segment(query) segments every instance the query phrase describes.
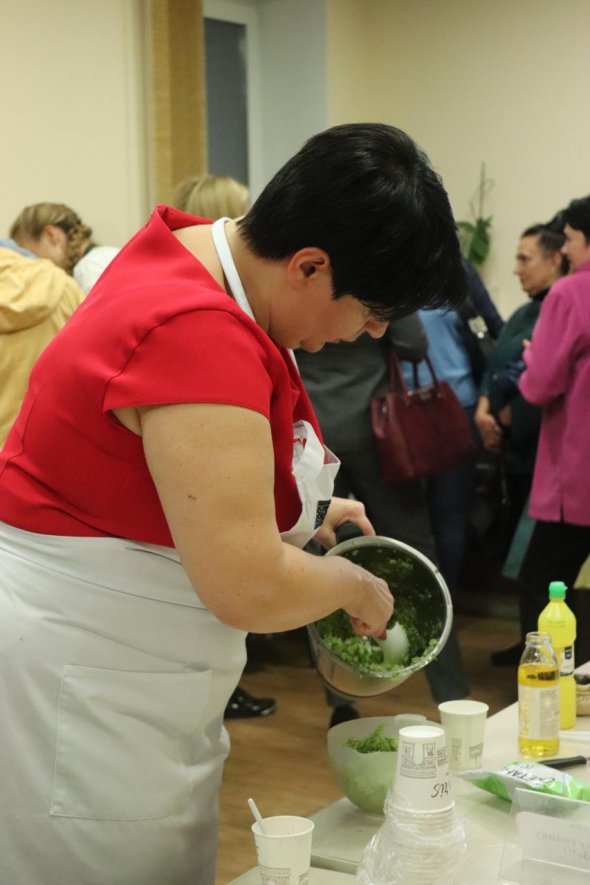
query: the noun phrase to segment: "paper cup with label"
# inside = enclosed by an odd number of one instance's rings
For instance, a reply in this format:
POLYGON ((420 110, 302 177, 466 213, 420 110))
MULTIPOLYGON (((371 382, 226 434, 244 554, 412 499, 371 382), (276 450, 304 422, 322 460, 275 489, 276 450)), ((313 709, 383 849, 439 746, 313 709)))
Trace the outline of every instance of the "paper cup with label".
POLYGON ((486 716, 489 708, 487 704, 478 701, 468 700, 456 700, 442 703, 438 706, 442 725, 445 731, 449 756, 449 763, 452 771, 459 771, 480 768, 482 760, 486 716))
POLYGON ((311 860, 312 835, 315 824, 307 818, 286 815, 263 818, 264 834, 257 822, 252 825, 256 848, 261 881, 263 885, 307 885, 311 860))
POLYGON ((444 730, 440 727, 428 725, 417 725, 400 729, 398 737, 398 750, 396 774, 393 784, 391 797, 393 806, 407 811, 430 812, 442 811, 453 807, 453 801, 444 730))

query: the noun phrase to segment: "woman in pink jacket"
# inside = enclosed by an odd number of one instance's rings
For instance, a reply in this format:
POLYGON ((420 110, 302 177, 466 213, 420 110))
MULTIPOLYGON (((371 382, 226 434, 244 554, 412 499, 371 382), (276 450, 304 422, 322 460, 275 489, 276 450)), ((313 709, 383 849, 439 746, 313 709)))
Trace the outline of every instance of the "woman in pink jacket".
POLYGON ((522 568, 520 578, 524 585, 521 597, 521 624, 523 633, 537 629, 538 615, 546 603, 548 585, 551 580, 562 580, 571 587, 590 550, 590 196, 571 202, 563 214, 566 240, 562 250, 570 261, 571 273, 554 284, 544 302, 531 341, 524 354, 527 367, 520 380, 520 392, 529 402, 542 406, 542 422, 529 510, 537 522, 522 568))

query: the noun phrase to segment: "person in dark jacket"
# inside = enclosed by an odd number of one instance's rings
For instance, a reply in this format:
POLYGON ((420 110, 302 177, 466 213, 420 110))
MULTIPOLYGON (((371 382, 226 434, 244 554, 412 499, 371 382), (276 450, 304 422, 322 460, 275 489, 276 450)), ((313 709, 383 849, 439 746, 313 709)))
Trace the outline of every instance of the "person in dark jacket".
POLYGON ((336 482, 341 496, 346 497, 351 494, 363 501, 378 533, 394 537, 415 547, 431 558, 435 552, 421 489, 414 484, 402 487, 384 486, 379 469, 371 428, 370 405, 372 397, 384 394, 388 388, 388 349, 393 346, 401 359, 420 360, 425 355, 428 344, 424 328, 416 313, 389 324, 386 335, 378 341, 365 334, 353 342, 329 343, 317 354, 298 350, 296 356, 303 381, 315 409, 326 444, 342 462, 336 482))
MULTIPOLYGON (((527 402, 518 390, 518 378, 524 367, 522 359, 523 341, 530 339, 544 300, 552 284, 567 271, 567 261, 560 251, 566 239, 560 230, 540 223, 527 228, 522 234, 518 246, 514 271, 529 299, 510 316, 500 335, 490 358, 490 363, 482 381, 475 420, 484 445, 490 451, 500 454, 503 459, 510 505, 506 528, 506 536, 512 538, 530 493, 541 420, 541 408, 527 402)), ((492 654, 492 662, 497 666, 517 664, 523 647, 519 642, 514 647, 492 654)))
POLYGON ((482 381, 476 415, 476 423, 486 448, 492 451, 503 449, 507 462, 507 468, 519 490, 518 498, 521 510, 528 496, 533 471, 540 420, 540 410, 526 402, 511 379, 517 378, 522 364, 523 340, 530 339, 543 301, 551 286, 567 269, 567 262, 561 252, 565 236, 561 233, 538 224, 525 229, 519 242, 514 272, 519 278, 523 289, 529 297, 529 302, 518 308, 509 318, 499 336, 490 359, 490 363, 482 381), (515 479, 523 474, 524 480, 515 479))
MULTIPOLYGON (((370 403, 372 397, 384 394, 388 387, 388 357, 390 348, 394 347, 400 359, 419 361, 425 356, 428 346, 425 330, 417 313, 389 324, 386 335, 377 341, 365 334, 351 343, 327 344, 319 353, 297 352, 297 361, 304 383, 317 415, 325 442, 342 462, 336 482, 337 494, 343 497, 353 496, 364 503, 366 511, 378 534, 397 539, 412 546, 436 562, 435 544, 430 521, 425 483, 421 481, 400 485, 385 484, 381 476, 371 428, 370 403)), ((453 630, 447 644, 437 659, 425 669, 433 696, 437 702, 464 697, 468 692, 467 678, 464 672, 455 632, 453 630)), ((333 707, 330 726, 359 715, 349 700, 327 690, 327 701, 333 707)), ((343 540, 356 534, 355 528, 346 526, 339 532, 338 539, 343 540)))

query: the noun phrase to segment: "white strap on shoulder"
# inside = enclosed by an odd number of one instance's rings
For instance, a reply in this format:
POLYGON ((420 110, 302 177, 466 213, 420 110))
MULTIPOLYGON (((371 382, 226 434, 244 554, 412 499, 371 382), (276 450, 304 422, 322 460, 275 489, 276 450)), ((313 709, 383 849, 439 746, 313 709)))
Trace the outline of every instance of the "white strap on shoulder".
POLYGON ((234 262, 225 232, 225 222, 231 220, 225 216, 212 223, 212 235, 215 248, 224 273, 236 302, 243 311, 254 321, 256 320, 249 303, 234 262))

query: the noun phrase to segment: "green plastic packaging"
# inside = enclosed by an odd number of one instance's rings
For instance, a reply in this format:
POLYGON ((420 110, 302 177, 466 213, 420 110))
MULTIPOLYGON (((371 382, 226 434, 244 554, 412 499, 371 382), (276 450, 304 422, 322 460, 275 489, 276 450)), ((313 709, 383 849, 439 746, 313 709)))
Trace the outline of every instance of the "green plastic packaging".
POLYGON ((510 763, 498 772, 492 772, 481 769, 464 771, 459 774, 462 778, 480 788, 498 796, 498 797, 511 802, 516 788, 524 788, 544 793, 582 801, 590 802, 590 784, 582 782, 562 771, 551 768, 535 762, 521 762, 510 763))

